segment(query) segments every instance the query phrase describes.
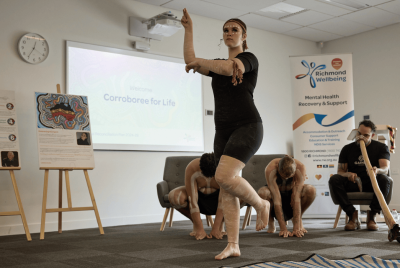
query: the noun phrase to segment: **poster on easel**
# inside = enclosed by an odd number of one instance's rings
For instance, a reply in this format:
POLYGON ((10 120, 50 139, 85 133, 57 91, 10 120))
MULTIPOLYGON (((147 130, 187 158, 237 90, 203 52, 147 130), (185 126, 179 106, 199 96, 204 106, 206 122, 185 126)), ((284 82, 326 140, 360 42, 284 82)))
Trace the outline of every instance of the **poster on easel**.
POLYGON ((15 97, 15 92, 6 90, 0 90, 0 153, 1 165, 0 169, 20 169, 21 167, 19 144, 18 124, 16 108, 15 97))
POLYGON ((41 169, 51 168, 66 169, 64 168, 79 169, 94 169, 94 158, 91 131, 88 102, 88 98, 84 96, 61 94, 35 92, 35 104, 37 123, 37 136, 39 159, 39 165, 41 169))

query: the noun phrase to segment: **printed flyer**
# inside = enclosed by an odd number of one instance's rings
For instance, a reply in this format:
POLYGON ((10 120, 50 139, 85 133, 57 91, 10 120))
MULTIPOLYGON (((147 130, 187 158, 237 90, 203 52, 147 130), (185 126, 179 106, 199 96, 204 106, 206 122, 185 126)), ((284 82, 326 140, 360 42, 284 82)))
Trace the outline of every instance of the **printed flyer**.
POLYGON ((94 169, 94 158, 91 131, 88 102, 88 98, 83 96, 49 93, 41 93, 35 92, 35 104, 37 119, 37 136, 40 168, 67 168, 94 169))
POLYGON ((20 168, 21 166, 19 147, 19 143, 18 124, 16 108, 15 95, 14 91, 1 90, 0 93, 0 149, 1 165, 1 169, 20 168))

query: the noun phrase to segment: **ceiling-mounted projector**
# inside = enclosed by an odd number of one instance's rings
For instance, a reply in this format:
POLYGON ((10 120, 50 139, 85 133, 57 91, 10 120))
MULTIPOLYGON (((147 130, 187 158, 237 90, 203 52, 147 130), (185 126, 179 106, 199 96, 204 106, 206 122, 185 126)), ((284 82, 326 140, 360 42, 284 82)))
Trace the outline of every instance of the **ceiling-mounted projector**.
POLYGON ((163 37, 168 37, 174 34, 178 31, 183 28, 183 27, 180 21, 171 11, 167 11, 144 21, 140 18, 132 16, 129 17, 129 35, 133 36, 156 40, 162 40, 163 37))
POLYGON ((168 37, 174 34, 179 30, 183 28, 182 24, 181 24, 180 20, 175 17, 171 11, 168 11, 151 18, 143 23, 147 24, 147 28, 149 33, 152 34, 164 36, 168 37))

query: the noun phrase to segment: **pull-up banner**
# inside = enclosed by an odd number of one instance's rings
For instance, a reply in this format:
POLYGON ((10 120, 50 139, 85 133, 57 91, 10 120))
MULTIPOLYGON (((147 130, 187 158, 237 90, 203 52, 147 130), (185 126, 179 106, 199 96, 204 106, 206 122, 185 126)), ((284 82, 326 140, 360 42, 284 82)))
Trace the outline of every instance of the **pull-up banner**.
POLYGON ((337 205, 334 205, 331 198, 328 184, 330 176, 337 173, 338 158, 341 150, 348 142, 347 137, 354 127, 353 75, 352 68, 352 54, 337 54, 333 55, 302 56, 290 57, 291 67, 291 76, 293 103, 293 137, 294 157, 305 165, 307 170, 306 183, 316 186, 317 196, 313 204, 305 213, 310 215, 329 216, 337 212, 337 205))

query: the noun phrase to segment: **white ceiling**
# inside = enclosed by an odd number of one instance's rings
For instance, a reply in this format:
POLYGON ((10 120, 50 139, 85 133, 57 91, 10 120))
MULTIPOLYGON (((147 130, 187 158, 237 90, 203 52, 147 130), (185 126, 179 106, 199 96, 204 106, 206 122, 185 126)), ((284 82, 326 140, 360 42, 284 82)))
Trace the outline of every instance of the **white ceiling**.
MULTIPOLYGON (((225 20, 236 17, 241 19, 250 27, 313 41, 329 41, 347 36, 353 35, 400 22, 400 0, 355 0, 369 5, 371 7, 356 11, 350 8, 340 7, 323 0, 136 0, 136 1, 159 6, 176 10, 188 9, 189 13, 220 20, 225 20), (279 19, 272 17, 268 17, 268 13, 261 12, 260 10, 280 2, 283 2, 307 9, 308 10, 279 19)), ((181 17, 181 14, 175 14, 176 16, 181 17)))

